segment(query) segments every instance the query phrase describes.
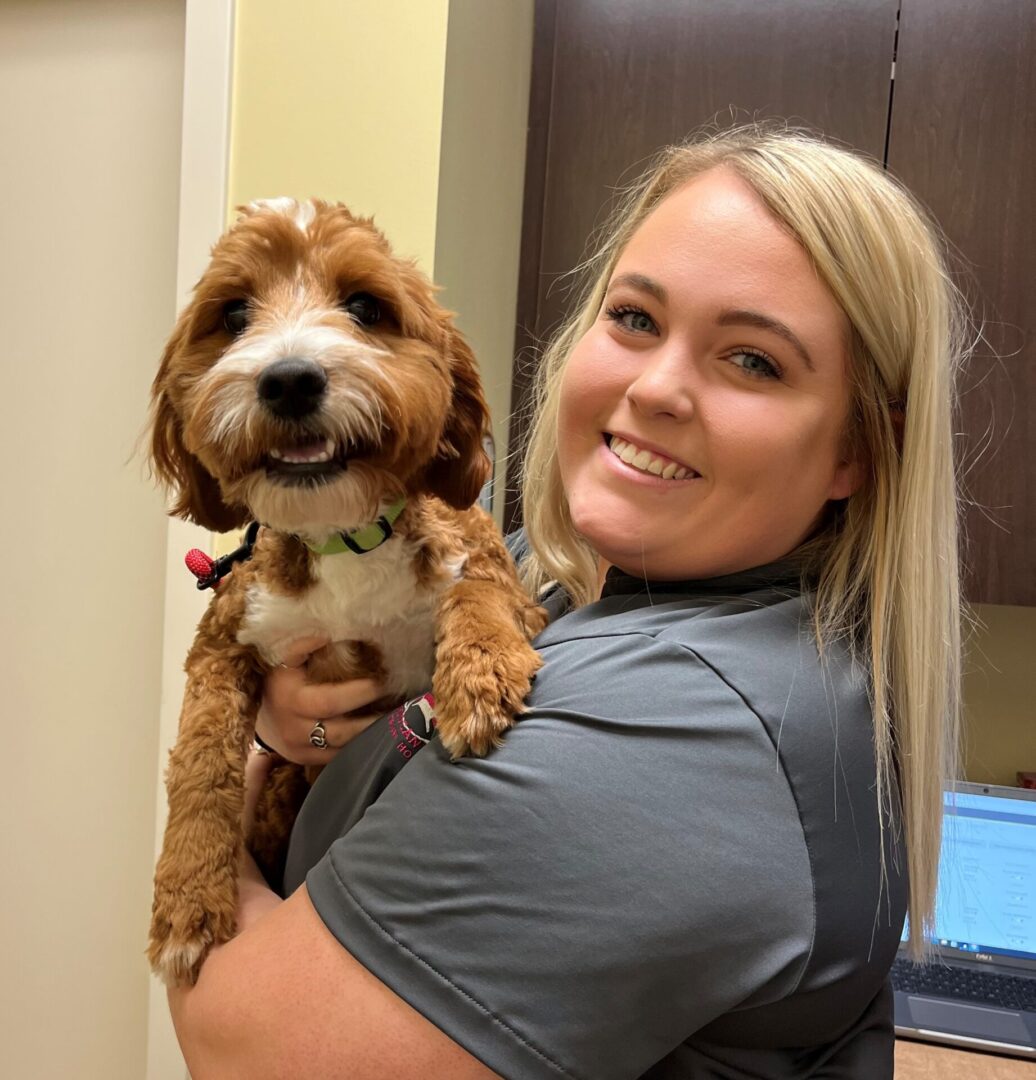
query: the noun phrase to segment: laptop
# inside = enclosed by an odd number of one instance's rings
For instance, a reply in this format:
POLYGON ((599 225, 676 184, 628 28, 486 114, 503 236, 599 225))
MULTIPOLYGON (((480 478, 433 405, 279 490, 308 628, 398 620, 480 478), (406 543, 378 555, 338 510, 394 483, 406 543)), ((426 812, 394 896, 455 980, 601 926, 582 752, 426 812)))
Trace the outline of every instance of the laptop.
POLYGON ((913 965, 902 948, 891 973, 895 999, 895 1029, 898 1036, 1036 1059, 1036 790, 964 783, 958 783, 954 792, 947 789, 933 940, 936 956, 926 965, 913 965))

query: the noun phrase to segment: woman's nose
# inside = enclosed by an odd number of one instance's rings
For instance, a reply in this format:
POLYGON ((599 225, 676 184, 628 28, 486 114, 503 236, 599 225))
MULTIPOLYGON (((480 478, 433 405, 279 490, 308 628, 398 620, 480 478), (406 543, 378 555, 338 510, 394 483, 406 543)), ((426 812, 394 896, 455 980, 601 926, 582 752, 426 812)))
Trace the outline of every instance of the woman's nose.
POLYGON ((679 420, 687 420, 693 415, 695 408, 692 384, 693 380, 686 359, 673 354, 660 352, 647 363, 627 389, 626 396, 633 408, 644 416, 659 417, 667 416, 679 420))

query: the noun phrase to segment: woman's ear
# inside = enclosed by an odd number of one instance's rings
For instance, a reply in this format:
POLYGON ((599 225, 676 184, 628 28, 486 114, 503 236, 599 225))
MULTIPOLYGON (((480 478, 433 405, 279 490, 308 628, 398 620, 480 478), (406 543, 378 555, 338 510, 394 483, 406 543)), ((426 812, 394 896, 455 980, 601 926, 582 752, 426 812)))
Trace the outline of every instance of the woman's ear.
POLYGON ((475 503, 492 467, 483 444, 490 422, 474 355, 460 332, 452 324, 447 327, 447 349, 453 383, 449 418, 438 445, 435 458, 426 471, 425 482, 428 491, 456 509, 467 509, 475 503))
POLYGON ((862 462, 856 458, 852 460, 840 462, 836 469, 828 496, 829 501, 843 500, 856 493, 862 485, 866 475, 866 471, 862 462))
MULTIPOLYGON (((865 483, 870 470, 869 452, 863 446, 864 440, 857 427, 856 434, 847 437, 842 452, 843 458, 836 468, 828 498, 832 500, 846 499, 857 492, 865 483)), ((896 455, 902 458, 906 417, 904 405, 898 401, 888 401, 888 420, 896 455)), ((875 421, 879 426, 882 422, 879 414, 875 421)))

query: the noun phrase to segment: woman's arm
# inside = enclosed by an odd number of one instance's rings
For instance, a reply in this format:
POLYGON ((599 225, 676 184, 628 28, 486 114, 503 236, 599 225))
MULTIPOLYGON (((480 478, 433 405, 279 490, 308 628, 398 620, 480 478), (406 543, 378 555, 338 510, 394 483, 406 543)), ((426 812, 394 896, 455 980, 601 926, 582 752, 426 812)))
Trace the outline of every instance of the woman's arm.
MULTIPOLYGON (((250 856, 245 855, 239 876, 238 937, 211 952, 194 987, 170 989, 169 1002, 176 1032, 193 1080, 232 1080, 308 1076, 332 1078, 437 1077, 479 1080, 495 1075, 362 967, 326 929, 302 887, 285 902, 269 889, 250 856)), ((270 767, 267 755, 253 755, 247 766, 246 821, 270 767)))
MULTIPOLYGON (((177 1034, 193 1080, 260 1080, 303 1076, 363 1080, 450 1078, 454 1080, 485 1080, 496 1075, 407 1004, 354 959, 327 930, 302 887, 284 903, 267 889, 269 908, 230 942, 210 954, 195 987, 170 991, 170 1005, 177 1034)), ((252 898, 257 909, 263 901, 258 891, 252 898)))

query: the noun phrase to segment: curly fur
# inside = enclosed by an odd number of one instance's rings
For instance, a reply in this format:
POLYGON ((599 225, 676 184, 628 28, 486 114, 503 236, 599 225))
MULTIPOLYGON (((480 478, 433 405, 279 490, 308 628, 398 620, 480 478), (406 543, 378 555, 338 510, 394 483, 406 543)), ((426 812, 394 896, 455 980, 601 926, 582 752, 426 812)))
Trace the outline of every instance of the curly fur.
MULTIPOLYGON (((525 596, 493 521, 473 505, 491 467, 482 446, 489 420, 473 355, 424 276, 409 262, 395 257, 378 229, 339 205, 282 199, 250 205, 213 250, 212 259, 173 330, 152 389, 151 458, 156 475, 172 492, 172 513, 218 531, 262 521, 253 556, 220 585, 201 622, 186 664, 188 679, 179 732, 166 775, 170 814, 156 876, 148 958, 167 983, 193 982, 209 948, 234 934, 237 868, 246 838, 242 835, 243 777, 264 675, 296 638, 320 632, 333 642, 310 659, 309 676, 321 682, 371 675, 387 685, 386 697, 364 712, 375 716, 432 684, 438 703, 440 738, 453 756, 487 753, 520 711, 539 660, 529 642, 546 618, 525 596), (323 374, 319 401, 303 415, 279 413, 259 391, 260 381, 275 363, 301 358, 323 374), (307 545, 377 519, 400 496, 407 501, 388 541, 367 554, 315 555, 307 545), (335 448, 330 460, 308 471, 282 456, 325 439, 335 448), (358 293, 375 299, 380 317, 367 323, 348 306, 358 293), (244 328, 227 319, 235 303, 248 313, 244 328)), ((264 867, 276 874, 292 819, 307 786, 298 768, 280 766, 259 809, 250 846, 264 867)))

